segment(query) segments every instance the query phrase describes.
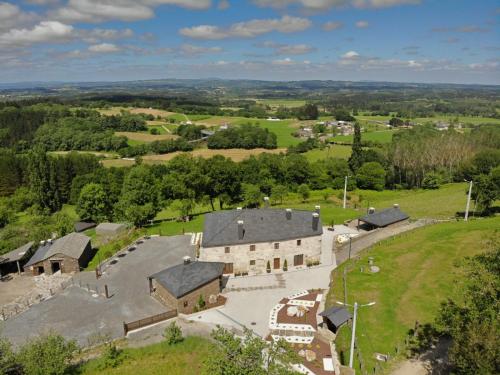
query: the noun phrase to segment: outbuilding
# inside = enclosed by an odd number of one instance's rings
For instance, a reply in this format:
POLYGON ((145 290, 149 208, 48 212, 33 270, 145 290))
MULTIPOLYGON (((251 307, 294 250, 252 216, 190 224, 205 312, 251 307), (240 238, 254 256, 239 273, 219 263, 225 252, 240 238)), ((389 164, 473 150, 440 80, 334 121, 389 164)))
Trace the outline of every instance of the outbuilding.
POLYGON ((126 231, 127 228, 125 224, 119 223, 111 223, 107 222, 105 223, 100 223, 96 228, 96 235, 97 235, 103 238, 112 238, 117 236, 126 231))
POLYGON ((186 257, 183 263, 166 269, 148 277, 149 283, 150 294, 156 297, 167 306, 174 309, 179 313, 189 314, 194 312, 197 305, 201 297, 205 303, 216 300, 221 290, 224 263, 218 262, 209 262, 191 261, 189 257, 186 257))
POLYGON ((323 317, 323 321, 327 326, 330 331, 337 333, 338 329, 352 319, 352 315, 350 313, 347 309, 343 307, 334 306, 318 314, 323 317))
POLYGON ((55 240, 50 239, 41 242, 40 246, 24 267, 25 270, 29 270, 34 276, 39 275, 44 273, 49 275, 59 271, 62 273, 79 272, 81 268, 86 267, 93 255, 90 237, 82 234, 74 232, 55 240))
POLYGON ((409 219, 409 215, 400 210, 399 204, 395 204, 392 208, 385 209, 381 211, 376 212, 374 208, 369 208, 367 215, 362 217, 358 218, 358 227, 361 225, 367 227, 365 228, 369 230, 373 229, 386 227, 398 224, 405 222, 409 219))
POLYGON ((4 254, 0 256, 0 277, 8 273, 12 273, 16 272, 20 274, 25 263, 29 260, 34 243, 35 242, 31 241, 20 247, 8 253, 4 254))

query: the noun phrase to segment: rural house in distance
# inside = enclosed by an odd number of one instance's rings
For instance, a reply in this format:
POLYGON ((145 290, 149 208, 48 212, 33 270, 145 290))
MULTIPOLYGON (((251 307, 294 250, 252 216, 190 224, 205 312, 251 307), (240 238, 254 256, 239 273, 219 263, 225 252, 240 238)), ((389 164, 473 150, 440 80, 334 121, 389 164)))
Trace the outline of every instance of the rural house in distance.
POLYGON ((321 244, 323 230, 318 207, 317 211, 309 211, 286 209, 239 209, 211 213, 206 215, 199 257, 199 261, 215 261, 225 263, 224 274, 233 274, 250 273, 255 274, 264 273, 270 268, 274 270, 283 269, 285 262, 288 269, 303 266, 309 263, 319 262, 321 254, 321 244))
POLYGON ((74 232, 55 240, 50 239, 42 242, 36 252, 26 264, 23 268, 30 271, 34 276, 42 274, 52 274, 58 271, 62 273, 79 272, 81 268, 85 267, 93 256, 92 251, 91 240, 88 236, 74 232))

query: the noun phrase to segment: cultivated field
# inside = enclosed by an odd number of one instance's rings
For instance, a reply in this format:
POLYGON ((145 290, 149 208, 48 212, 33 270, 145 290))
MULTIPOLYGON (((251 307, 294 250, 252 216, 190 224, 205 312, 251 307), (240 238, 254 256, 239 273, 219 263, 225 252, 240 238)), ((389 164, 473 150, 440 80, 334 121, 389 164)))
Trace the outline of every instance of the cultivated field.
POLYGON ((104 115, 119 115, 123 111, 127 111, 133 114, 150 114, 154 116, 167 117, 175 113, 163 110, 150 108, 144 108, 122 107, 112 107, 110 108, 98 109, 99 112, 104 115))
MULTIPOLYGON (((375 352, 395 356, 395 347, 403 344, 408 331, 414 327, 417 320, 420 324, 433 322, 439 308, 440 303, 457 292, 456 280, 460 277, 454 264, 465 257, 477 254, 483 251, 485 244, 500 225, 500 218, 474 220, 470 222, 449 222, 418 229, 378 244, 370 251, 362 255, 359 261, 346 262, 332 273, 333 286, 328 295, 327 306, 335 305, 335 301, 343 301, 344 292, 342 278, 344 267, 348 268, 347 279, 347 302, 364 304, 374 301, 374 306, 359 309, 356 337, 366 369, 372 369, 377 362, 374 357, 375 352), (374 264, 380 267, 380 272, 373 274, 368 272, 368 257, 374 257, 374 264)), ((336 340, 337 350, 345 360, 349 355, 350 331, 349 327, 343 326, 336 340)), ((378 363, 384 367, 383 362, 378 363)))
MULTIPOLYGON (((268 150, 270 149, 257 148, 248 150, 244 149, 228 149, 224 150, 202 149, 197 149, 188 153, 195 157, 199 157, 208 158, 212 157, 216 155, 221 155, 231 159, 235 161, 240 161, 245 159, 252 155, 258 155, 262 153, 267 153, 278 154, 282 152, 286 152, 286 149, 281 148, 268 150)), ((145 162, 162 162, 170 160, 179 155, 183 152, 175 152, 167 154, 159 155, 146 155, 142 157, 145 162)))
MULTIPOLYGON (((361 134, 362 141, 369 141, 383 143, 390 143, 392 140, 392 136, 397 130, 383 130, 385 131, 380 131, 366 132, 361 134)), ((353 139, 353 135, 341 136, 343 135, 339 135, 334 137, 333 136, 333 140, 339 142, 352 143, 353 139)))
POLYGON ((164 133, 166 134, 153 135, 148 133, 138 132, 115 132, 115 136, 123 136, 130 140, 143 143, 147 143, 155 141, 167 140, 174 139, 178 138, 178 136, 171 134, 164 133))

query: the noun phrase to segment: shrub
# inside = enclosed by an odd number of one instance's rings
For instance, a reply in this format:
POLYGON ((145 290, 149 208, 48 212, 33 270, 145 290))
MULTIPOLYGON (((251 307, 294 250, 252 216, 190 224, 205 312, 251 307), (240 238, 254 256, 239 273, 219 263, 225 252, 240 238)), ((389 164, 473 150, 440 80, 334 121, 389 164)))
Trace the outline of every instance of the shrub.
POLYGON ((439 189, 441 181, 440 175, 434 172, 430 172, 425 175, 423 180, 422 183, 422 188, 427 189, 439 189))
POLYGON ((271 271, 271 267, 269 259, 267 262, 266 269, 267 273, 270 273, 271 271))
POLYGON ((200 311, 201 310, 206 306, 206 303, 204 299, 202 294, 201 293, 198 299, 197 306, 198 307, 200 311))
POLYGON ((118 366, 123 360, 122 354, 122 350, 118 349, 114 343, 111 342, 107 344, 105 352, 103 356, 103 361, 101 364, 100 369, 102 370, 108 368, 114 368, 118 366))
POLYGON ((283 264, 283 271, 287 271, 288 269, 288 264, 286 258, 283 264))
POLYGON ((157 128, 152 128, 149 130, 150 134, 155 135, 159 135, 160 132, 159 131, 157 128))
POLYGON ((183 337, 181 328, 174 322, 173 322, 165 329, 164 334, 165 339, 168 345, 174 345, 183 341, 183 337))

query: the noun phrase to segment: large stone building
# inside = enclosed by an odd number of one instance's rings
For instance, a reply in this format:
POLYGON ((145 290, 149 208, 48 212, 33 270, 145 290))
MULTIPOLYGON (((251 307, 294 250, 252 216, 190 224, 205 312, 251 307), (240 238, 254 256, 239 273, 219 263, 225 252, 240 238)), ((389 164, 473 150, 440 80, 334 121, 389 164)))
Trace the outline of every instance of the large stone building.
POLYGON ((82 234, 74 232, 55 240, 51 240, 43 241, 35 253, 24 267, 25 271, 29 271, 34 275, 39 275, 44 273, 49 275, 59 271, 63 273, 79 272, 81 268, 86 267, 93 255, 91 244, 90 237, 82 234))
POLYGON ((282 270, 287 262, 287 269, 291 269, 312 263, 319 262, 321 254, 322 225, 319 213, 319 207, 316 212, 300 210, 264 208, 266 209, 240 209, 216 212, 205 215, 204 229, 199 254, 200 261, 215 261, 225 263, 224 274, 235 274, 250 273, 254 274, 265 273, 268 269, 268 264, 271 270, 282 270))
POLYGON ((216 300, 221 290, 224 264, 219 262, 192 262, 188 257, 183 263, 166 269, 148 277, 149 283, 150 294, 156 296, 162 303, 171 308, 176 309, 178 313, 189 314, 194 312, 201 296, 203 301, 206 303, 216 300))

